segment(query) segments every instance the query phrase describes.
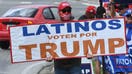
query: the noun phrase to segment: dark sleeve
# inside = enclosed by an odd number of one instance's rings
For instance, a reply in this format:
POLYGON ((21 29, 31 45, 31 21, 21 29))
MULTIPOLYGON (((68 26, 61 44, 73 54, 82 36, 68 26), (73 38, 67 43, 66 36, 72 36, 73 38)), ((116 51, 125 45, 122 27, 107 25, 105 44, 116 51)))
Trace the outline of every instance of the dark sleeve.
POLYGON ((80 16, 78 20, 85 20, 87 18, 83 15, 81 16, 80 16))

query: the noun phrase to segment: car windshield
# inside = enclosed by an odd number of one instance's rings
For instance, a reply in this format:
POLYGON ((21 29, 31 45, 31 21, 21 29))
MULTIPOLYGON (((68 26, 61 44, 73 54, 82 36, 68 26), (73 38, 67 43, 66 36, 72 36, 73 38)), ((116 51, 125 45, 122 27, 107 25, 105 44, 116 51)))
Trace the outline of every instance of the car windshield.
POLYGON ((3 16, 4 17, 31 17, 31 18, 35 16, 37 12, 38 9, 36 8, 11 8, 13 9, 9 9, 3 16))

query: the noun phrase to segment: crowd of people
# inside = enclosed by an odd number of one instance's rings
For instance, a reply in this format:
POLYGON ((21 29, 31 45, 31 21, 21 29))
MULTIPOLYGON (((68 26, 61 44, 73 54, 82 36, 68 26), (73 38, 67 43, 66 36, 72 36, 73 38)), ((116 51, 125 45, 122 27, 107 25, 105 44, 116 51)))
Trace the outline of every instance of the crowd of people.
MULTIPOLYGON (((102 4, 98 7, 97 8, 94 6, 87 6, 87 7, 84 14, 79 16, 78 20, 80 21, 81 20, 87 20, 103 18, 108 18, 121 17, 125 17, 125 20, 126 24, 132 24, 132 9, 129 9, 128 5, 124 4, 119 4, 117 5, 113 3, 113 0, 107 4, 103 5, 102 4)), ((58 59, 53 59, 52 56, 46 58, 46 61, 50 61, 54 60, 54 66, 55 74, 82 74, 81 71, 81 58, 72 58, 62 59, 56 60, 58 59)), ((72 20, 74 20, 72 14, 72 9, 71 5, 67 2, 61 2, 58 6, 58 13, 60 17, 60 21, 64 22, 68 22, 72 20)), ((102 56, 98 56, 96 57, 91 57, 90 59, 94 61, 96 65, 95 66, 95 74, 101 74, 101 63, 102 65, 104 61, 105 63, 105 59, 103 62, 102 58, 107 58, 107 56, 103 57, 102 56)), ((111 71, 106 68, 105 69, 105 74, 124 74, 127 72, 116 72, 112 73, 111 71)), ((104 65, 103 67, 105 67, 104 65)))

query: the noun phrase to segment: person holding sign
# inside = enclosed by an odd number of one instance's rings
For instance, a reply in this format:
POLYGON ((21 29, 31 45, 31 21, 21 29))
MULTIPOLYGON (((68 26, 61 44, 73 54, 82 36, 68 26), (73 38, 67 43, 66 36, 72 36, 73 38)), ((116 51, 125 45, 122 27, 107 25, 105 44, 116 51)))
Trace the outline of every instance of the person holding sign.
MULTIPOLYGON (((55 72, 55 74, 81 74, 81 58, 66 58, 64 59, 54 59, 54 66, 55 72)), ((72 19, 71 9, 72 9, 70 4, 67 2, 61 2, 58 7, 58 13, 60 17, 60 20, 63 22, 68 22, 72 20, 73 18, 72 19)), ((49 61, 53 60, 53 58, 51 57, 49 57, 45 60, 49 61)))
POLYGON ((132 72, 131 65, 132 67, 131 59, 132 59, 130 55, 131 55, 131 46, 132 48, 131 43, 131 32, 132 34, 131 30, 132 18, 132 14, 131 9, 129 9, 127 4, 120 4, 118 7, 119 12, 118 10, 118 12, 120 16, 113 16, 116 17, 125 17, 126 27, 126 35, 128 50, 128 54, 117 55, 111 56, 106 56, 105 59, 106 63, 105 61, 106 67, 105 66, 106 70, 108 70, 110 74, 118 74, 116 73, 121 74, 132 74, 132 72))
MULTIPOLYGON (((86 9, 85 14, 81 16, 80 17, 78 20, 86 20, 95 19, 96 17, 96 7, 94 6, 88 6, 86 9)), ((101 72, 100 68, 101 70, 100 64, 97 57, 94 57, 94 62, 96 63, 95 68, 95 74, 100 74, 101 72)), ((87 58, 90 59, 92 60, 92 58, 87 58)))

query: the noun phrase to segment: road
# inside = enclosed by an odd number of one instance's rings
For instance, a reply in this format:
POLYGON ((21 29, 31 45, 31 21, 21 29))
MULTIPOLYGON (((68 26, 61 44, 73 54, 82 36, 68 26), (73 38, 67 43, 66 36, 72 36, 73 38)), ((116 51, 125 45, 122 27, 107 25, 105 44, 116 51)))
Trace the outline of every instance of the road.
MULTIPOLYGON (((60 0, 47 0, 49 1, 45 0, 0 0, 0 8, 1 12, 0 10, 0 15, 4 14, 9 8, 19 5, 34 4, 41 4, 52 5, 50 4, 54 5, 58 5, 60 1, 60 0)), ((76 18, 76 19, 81 15, 79 14, 83 14, 85 10, 88 5, 93 5, 98 6, 99 3, 97 1, 99 0, 67 0, 71 5, 73 9, 72 13, 75 13, 73 14, 76 18), (79 13, 76 13, 77 12, 79 13)), ((64 0, 61 0, 62 1, 64 0)))
MULTIPOLYGON (((48 65, 50 66, 53 63, 48 63, 44 61, 29 62, 23 63, 12 64, 10 58, 10 51, 8 50, 4 50, 0 49, 0 74, 47 74, 49 73, 44 73, 42 69, 46 69, 48 71, 52 71, 47 69, 44 67, 48 65), (31 70, 32 68, 32 73, 30 72, 31 70)), ((45 0, 0 0, 0 16, 6 12, 9 8, 19 5, 32 4, 41 4, 52 5, 50 4, 54 5, 58 5, 60 1, 61 0, 47 0, 49 1, 45 0)), ((88 5, 94 5, 98 6, 99 3, 97 1, 99 0, 66 0, 71 4, 72 8, 72 12, 74 17, 75 15, 75 19, 78 19, 80 15, 81 16, 83 13, 84 15, 85 10, 88 5)))

